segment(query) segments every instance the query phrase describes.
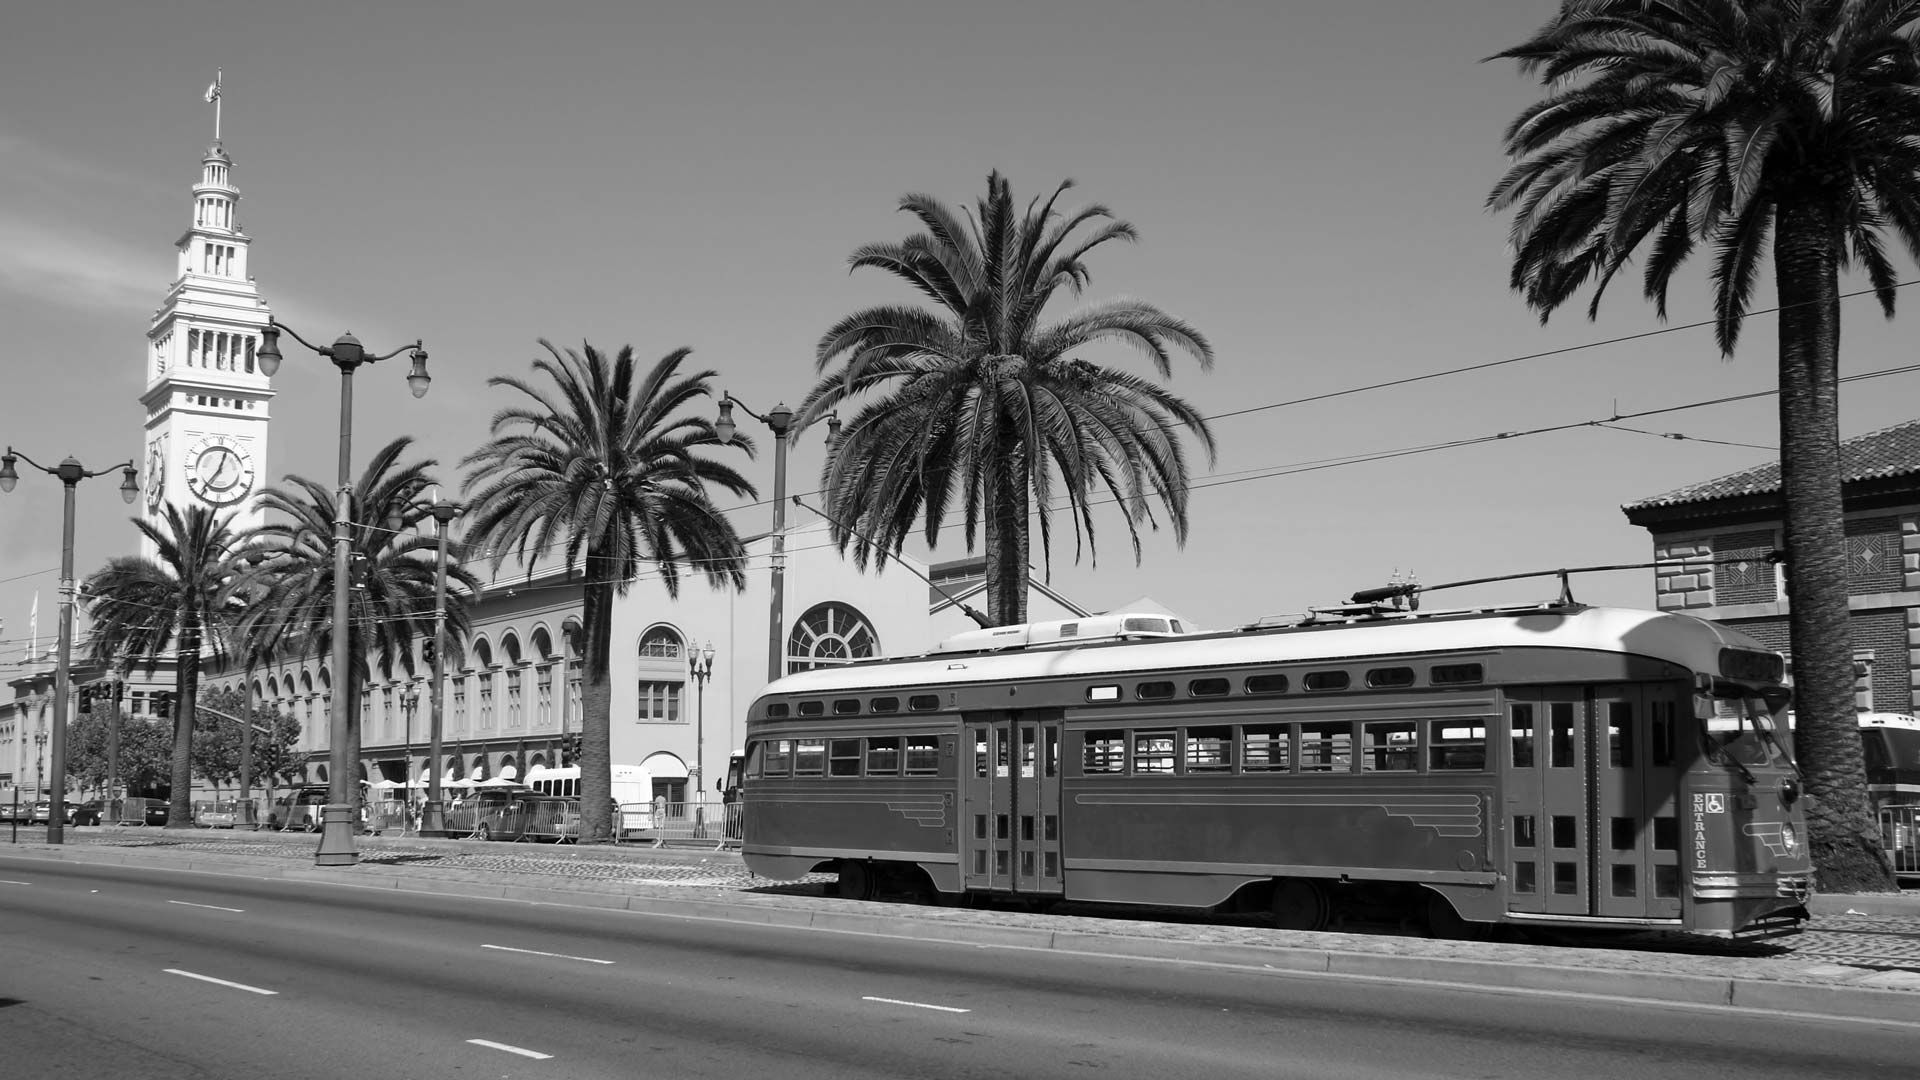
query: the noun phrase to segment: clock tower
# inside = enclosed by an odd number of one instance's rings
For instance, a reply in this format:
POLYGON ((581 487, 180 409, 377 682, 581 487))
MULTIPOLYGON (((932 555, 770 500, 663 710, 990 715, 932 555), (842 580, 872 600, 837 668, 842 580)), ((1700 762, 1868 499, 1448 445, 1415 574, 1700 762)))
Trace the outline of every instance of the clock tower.
MULTIPOLYGON (((149 522, 163 520, 165 505, 206 506, 231 519, 230 527, 239 532, 261 524, 263 516, 256 497, 265 479, 271 385, 255 359, 261 335, 271 316, 250 275, 249 240, 235 214, 240 195, 232 181, 232 163, 219 138, 220 83, 216 82, 206 94, 216 109, 215 140, 204 156, 200 180, 192 189, 192 224, 178 241, 177 273, 148 330, 145 430, 142 513, 149 522)), ((143 539, 142 554, 153 555, 152 545, 143 539)))

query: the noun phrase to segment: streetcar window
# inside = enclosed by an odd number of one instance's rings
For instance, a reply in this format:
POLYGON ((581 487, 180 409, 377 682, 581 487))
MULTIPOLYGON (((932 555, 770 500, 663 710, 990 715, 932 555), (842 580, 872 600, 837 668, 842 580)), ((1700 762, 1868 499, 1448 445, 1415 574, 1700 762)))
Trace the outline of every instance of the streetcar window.
POLYGON ((890 696, 872 699, 870 706, 870 711, 875 714, 888 714, 900 712, 900 703, 899 698, 890 696))
POLYGON ((1393 667, 1368 670, 1366 674, 1366 685, 1370 688, 1390 688, 1410 686, 1415 683, 1415 673, 1411 667, 1393 667))
POLYGON ((1083 773, 1119 773, 1125 771, 1125 733, 1118 731, 1090 731, 1084 736, 1083 773))
POLYGON ((1516 703, 1511 705, 1511 742, 1511 765, 1515 768, 1533 768, 1535 761, 1535 727, 1534 710, 1531 704, 1516 703))
POLYGON ((1310 672, 1303 678, 1303 688, 1309 691, 1336 691, 1348 689, 1350 682, 1350 674, 1342 669, 1326 671, 1310 672))
POLYGON ((1350 722, 1304 722, 1299 726, 1300 746, 1300 767, 1303 772, 1332 771, 1352 771, 1352 732, 1350 722))
POLYGON ((862 711, 862 701, 858 699, 836 699, 833 704, 833 714, 839 716, 852 715, 859 715, 862 711))
POLYGON ((798 704, 798 715, 803 716, 819 716, 824 714, 824 702, 817 700, 803 701, 798 704))
POLYGON ((825 769, 826 747, 824 741, 803 739, 796 741, 794 756, 794 776, 818 776, 823 774, 825 769))
POLYGON ((1634 763, 1634 736, 1633 707, 1631 703, 1615 701, 1608 703, 1607 730, 1610 766, 1620 768, 1631 768, 1634 763))
POLYGON ((829 747, 829 774, 833 776, 856 776, 860 775, 861 748, 859 739, 837 739, 831 741, 829 747))
POLYGON ((785 703, 771 703, 767 706, 766 715, 768 719, 778 719, 788 717, 790 713, 789 706, 785 703))
POLYGON ((1675 718, 1677 710, 1676 703, 1669 701, 1652 701, 1649 708, 1650 726, 1650 749, 1651 763, 1656 766, 1667 766, 1674 763, 1674 734, 1676 725, 1675 718))
POLYGON ((909 698, 908 705, 909 711, 917 712, 936 711, 939 707, 939 700, 937 695, 914 695, 909 698))
POLYGON ((1431 668, 1429 674, 1431 685, 1452 685, 1477 684, 1484 681, 1483 665, 1476 663, 1466 664, 1436 665, 1431 668))
POLYGON ((1245 692, 1250 695, 1280 694, 1287 692, 1289 685, 1288 677, 1284 674, 1265 674, 1247 677, 1245 684, 1245 692))
POLYGON ((1362 723, 1362 770, 1367 772, 1380 771, 1418 771, 1417 723, 1410 721, 1375 721, 1362 723))
POLYGON ((1090 702, 1111 702, 1120 700, 1121 692, 1119 686, 1115 685, 1091 686, 1086 690, 1086 699, 1090 702))
POLYGON ((1188 772, 1225 770, 1232 767, 1233 731, 1232 727, 1189 728, 1185 738, 1186 754, 1186 768, 1188 772))
POLYGON ((792 740, 774 740, 767 743, 765 775, 769 777, 783 777, 789 775, 792 761, 792 740))
POLYGON ((907 775, 934 775, 938 773, 938 736, 927 735, 905 737, 905 771, 907 775))
POLYGON ((1133 744, 1134 748, 1133 772, 1137 774, 1169 774, 1174 772, 1174 733, 1170 731, 1144 731, 1135 733, 1133 744))
POLYGON ((1242 729, 1242 770, 1248 772, 1291 771, 1290 739, 1291 733, 1287 724, 1247 726, 1242 729))
POLYGON ((1573 733, 1574 727, 1574 706, 1568 702, 1549 702, 1548 706, 1550 719, 1549 768, 1570 768, 1574 766, 1575 748, 1573 733))
POLYGON ((900 769, 901 739, 897 737, 875 737, 868 740, 867 760, 866 771, 868 775, 897 775, 900 769))
POLYGON ((748 745, 745 767, 745 774, 748 779, 760 777, 762 773, 765 750, 765 743, 756 741, 748 745))
POLYGON ((1225 696, 1231 693, 1231 685, 1229 680, 1225 678, 1206 678, 1191 680, 1188 685, 1188 694, 1193 697, 1202 697, 1225 696))
POLYGON ((1136 697, 1141 700, 1158 700, 1171 699, 1175 693, 1175 684, 1170 681, 1155 681, 1137 684, 1136 689, 1136 697))
POLYGON ((1457 721, 1437 720, 1428 722, 1429 770, 1483 770, 1486 765, 1486 735, 1484 727, 1464 725, 1457 721))

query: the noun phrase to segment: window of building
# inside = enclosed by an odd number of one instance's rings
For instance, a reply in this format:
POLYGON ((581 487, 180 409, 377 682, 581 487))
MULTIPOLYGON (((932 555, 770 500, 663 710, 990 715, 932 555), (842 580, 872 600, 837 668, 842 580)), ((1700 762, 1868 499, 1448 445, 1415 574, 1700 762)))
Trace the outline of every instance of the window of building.
POLYGON ((656 626, 646 631, 642 636, 638 650, 639 657, 643 659, 656 659, 677 660, 682 656, 683 642, 681 636, 670 627, 656 626))
POLYGON ((797 621, 787 639, 787 669, 790 673, 877 657, 880 653, 878 638, 866 617, 854 608, 836 601, 813 606, 797 621))
POLYGON ((637 683, 637 721, 643 723, 677 723, 682 721, 681 698, 683 684, 676 681, 662 681, 642 680, 637 683))

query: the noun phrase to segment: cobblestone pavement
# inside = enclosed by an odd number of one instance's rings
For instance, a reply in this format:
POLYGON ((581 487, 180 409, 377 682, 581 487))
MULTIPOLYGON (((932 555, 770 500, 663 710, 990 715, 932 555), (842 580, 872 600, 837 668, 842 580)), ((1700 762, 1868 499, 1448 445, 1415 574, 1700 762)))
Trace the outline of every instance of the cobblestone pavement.
MULTIPOLYGON (((1411 938, 1390 928, 1341 928, 1342 932, 1306 934, 1274 930, 1256 917, 1209 916, 1183 911, 1114 910, 1082 905, 1062 905, 1046 916, 1004 906, 987 911, 913 907, 912 917, 937 922, 990 922, 996 925, 1044 928, 1055 925, 1095 933, 1219 943, 1235 942, 1439 956, 1474 956, 1521 963, 1568 963, 1689 974, 1727 974, 1766 979, 1860 981, 1879 986, 1920 989, 1920 915, 1818 914, 1801 934, 1760 941, 1729 942, 1669 933, 1559 936, 1547 944, 1437 942, 1411 938)), ((420 870, 450 881, 491 882, 510 880, 529 886, 792 906, 805 905, 855 911, 861 905, 834 897, 829 875, 814 875, 794 883, 774 883, 749 874, 737 853, 633 847, 587 848, 363 837, 358 847, 361 871, 420 870)), ((176 832, 138 829, 69 831, 69 845, 255 858, 284 869, 310 865, 317 838, 298 834, 176 832)), ((39 829, 21 840, 40 842, 39 829)))

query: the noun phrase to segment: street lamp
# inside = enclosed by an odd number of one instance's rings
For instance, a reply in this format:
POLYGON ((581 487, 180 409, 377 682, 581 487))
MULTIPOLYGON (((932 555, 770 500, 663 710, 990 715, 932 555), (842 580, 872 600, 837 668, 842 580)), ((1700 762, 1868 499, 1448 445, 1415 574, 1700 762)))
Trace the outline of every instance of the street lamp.
MULTIPOLYGON (((765 416, 758 414, 736 397, 722 390, 718 415, 714 428, 722 444, 730 444, 737 429, 731 410, 737 405, 749 415, 767 425, 775 437, 774 458, 773 529, 771 535, 771 556, 772 570, 770 596, 768 663, 768 683, 778 679, 784 666, 783 617, 785 555, 786 459, 794 412, 780 402, 765 416)), ((828 444, 830 449, 837 445, 840 423, 837 416, 829 416, 828 444)))
POLYGON ((447 526, 465 509, 458 504, 438 499, 437 494, 429 510, 436 523, 437 552, 435 581, 434 644, 430 676, 430 742, 428 764, 428 795, 423 811, 419 832, 421 836, 444 836, 446 832, 441 791, 442 736, 444 708, 444 678, 446 647, 446 582, 448 551, 447 526))
MULTIPOLYGON (((47 843, 56 845, 64 843, 64 817, 67 725, 75 584, 73 574, 76 488, 79 481, 119 469, 124 473, 120 490, 124 502, 131 504, 140 492, 133 461, 98 471, 88 471, 71 455, 53 467, 42 466, 27 455, 9 446, 0 459, 0 493, 12 493, 18 481, 16 460, 25 460, 30 466, 60 479, 64 486, 61 565, 59 584, 59 629, 54 691, 54 723, 51 741, 53 788, 51 793, 47 843)), ((46 737, 44 731, 36 739, 37 743, 46 737)))
MULTIPOLYGON (((45 796, 45 748, 48 741, 48 733, 43 727, 34 733, 33 741, 36 747, 36 782, 35 789, 37 799, 45 796)), ((49 829, 52 825, 50 808, 49 829)))
POLYGON ((704 794, 702 783, 704 755, 704 687, 712 675, 715 651, 710 640, 704 649, 689 647, 688 659, 690 674, 696 685, 697 698, 696 719, 696 751, 694 764, 691 771, 694 792, 704 794))
POLYGON ((338 685, 330 696, 329 725, 329 801, 323 808, 323 829, 315 860, 317 866, 354 865, 359 861, 354 839, 355 768, 350 756, 349 736, 352 719, 350 629, 349 624, 351 513, 351 454, 352 378, 356 368, 408 352, 413 365, 406 379, 414 398, 424 397, 430 382, 426 367, 428 356, 420 340, 384 355, 370 355, 350 332, 342 335, 329 347, 315 346, 285 324, 271 319, 262 332, 262 344, 257 354, 262 373, 271 378, 280 366, 279 332, 284 331, 317 354, 330 360, 341 372, 338 450, 338 490, 334 535, 334 590, 332 618, 332 669, 338 685))

